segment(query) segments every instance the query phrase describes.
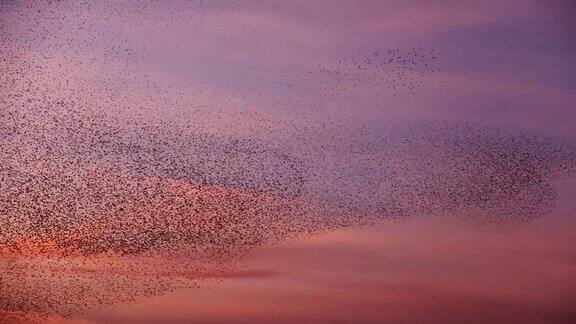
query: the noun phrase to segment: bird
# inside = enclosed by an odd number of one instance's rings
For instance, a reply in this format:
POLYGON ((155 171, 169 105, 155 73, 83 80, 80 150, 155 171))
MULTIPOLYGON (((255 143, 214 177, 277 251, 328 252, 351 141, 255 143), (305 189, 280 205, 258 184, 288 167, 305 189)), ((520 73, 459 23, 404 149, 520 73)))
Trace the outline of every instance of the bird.
POLYGON ((274 68, 254 60, 250 66, 230 67, 217 58, 199 67, 200 80, 173 79, 162 73, 164 66, 154 50, 193 50, 205 42, 238 40, 271 27, 242 20, 243 12, 263 12, 277 20, 288 19, 287 4, 274 1, 184 1, 169 5, 159 2, 123 1, 69 1, 25 2, 0 1, 0 182, 0 322, 22 317, 75 316, 117 304, 128 304, 175 290, 190 289, 242 267, 246 255, 293 238, 310 238, 329 231, 435 216, 465 215, 463 221, 489 227, 528 223, 549 213, 558 199, 552 181, 573 176, 576 169, 576 147, 573 140, 526 129, 454 120, 413 120, 396 124, 349 121, 365 105, 377 110, 390 98, 410 101, 431 88, 439 68, 436 50, 419 46, 385 48, 378 44, 352 55, 338 55, 325 61, 274 68))

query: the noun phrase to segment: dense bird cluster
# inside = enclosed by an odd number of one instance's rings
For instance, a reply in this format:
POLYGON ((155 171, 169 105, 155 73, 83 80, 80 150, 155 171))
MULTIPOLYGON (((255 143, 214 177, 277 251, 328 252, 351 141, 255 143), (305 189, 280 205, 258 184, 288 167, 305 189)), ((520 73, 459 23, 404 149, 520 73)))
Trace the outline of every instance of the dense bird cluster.
POLYGON ((379 95, 412 97, 429 84, 436 69, 434 51, 420 47, 381 51, 313 66, 296 66, 280 73, 262 68, 225 73, 226 80, 210 80, 188 84, 162 77, 152 48, 157 44, 156 29, 182 25, 170 47, 179 47, 203 36, 211 19, 226 24, 224 37, 255 30, 230 13, 262 10, 279 17, 279 5, 256 1, 205 1, 181 1, 172 6, 138 1, 34 1, 21 4, 0 0, 0 86, 0 318, 11 320, 19 316, 38 317, 86 312, 115 303, 128 303, 144 297, 196 286, 200 281, 216 278, 236 269, 244 253, 294 237, 302 237, 330 230, 422 216, 457 215, 487 226, 528 222, 549 212, 556 201, 552 180, 572 175, 576 167, 576 148, 570 140, 518 129, 452 121, 416 121, 392 126, 381 123, 362 124, 314 118, 289 107, 313 108, 324 103, 334 111, 351 106, 349 101, 366 93, 356 89, 371 89, 379 95), (267 103, 276 109, 271 116, 252 108, 257 103, 267 103), (132 34, 133 25, 141 27, 139 34, 132 34))

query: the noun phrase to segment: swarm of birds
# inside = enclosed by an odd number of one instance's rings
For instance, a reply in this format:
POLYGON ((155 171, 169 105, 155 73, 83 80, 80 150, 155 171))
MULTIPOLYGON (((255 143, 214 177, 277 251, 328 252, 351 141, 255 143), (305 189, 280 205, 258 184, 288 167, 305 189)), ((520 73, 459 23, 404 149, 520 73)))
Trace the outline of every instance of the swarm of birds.
POLYGON ((321 105, 331 106, 331 111, 352 107, 362 88, 374 91, 374 105, 391 96, 413 97, 429 85, 437 69, 434 50, 417 47, 405 49, 400 47, 313 66, 295 66, 281 73, 258 67, 245 74, 241 70, 224 72, 225 80, 191 84, 165 79, 157 70, 151 45, 186 47, 224 23, 224 38, 259 30, 230 13, 260 10, 281 20, 280 4, 261 1, 178 1, 170 6, 161 3, 136 1, 32 1, 24 3, 0 1, 0 248, 0 317, 10 321, 19 316, 30 319, 48 316, 67 316, 90 311, 116 303, 127 303, 173 290, 195 287, 202 281, 218 278, 240 267, 243 256, 255 250, 290 238, 316 235, 326 231, 422 216, 459 215, 484 226, 525 223, 547 214, 554 206, 556 196, 552 181, 573 175, 576 168, 576 148, 573 141, 531 131, 455 121, 415 121, 397 124, 338 122, 301 115, 303 110, 321 105), (174 44, 163 44, 154 31, 163 26, 169 30, 181 24, 174 44), (255 93, 282 117, 277 119, 252 108, 255 93), (129 32, 134 24, 142 29, 137 36, 129 32))

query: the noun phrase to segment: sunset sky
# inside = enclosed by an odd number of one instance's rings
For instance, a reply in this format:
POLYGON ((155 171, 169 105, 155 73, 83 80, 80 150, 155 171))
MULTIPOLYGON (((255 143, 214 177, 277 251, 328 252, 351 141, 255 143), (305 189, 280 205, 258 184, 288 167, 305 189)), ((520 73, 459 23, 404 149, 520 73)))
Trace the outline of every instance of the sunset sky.
MULTIPOLYGON (((29 200, 9 205, 0 186, 0 296, 19 295, 28 302, 45 289, 58 304, 78 272, 127 277, 126 289, 135 289, 136 301, 127 301, 98 286, 108 302, 65 315, 55 306, 37 308, 0 302, 0 322, 44 320, 67 323, 574 323, 576 317, 576 179, 569 150, 566 160, 547 158, 529 160, 526 193, 505 194, 509 179, 497 179, 507 155, 498 150, 510 147, 505 129, 522 134, 508 154, 557 152, 548 142, 576 148, 576 5, 571 1, 488 0, 484 1, 316 0, 152 1, 0 1, 0 59, 0 120, 27 132, 17 139, 3 135, 0 164, 11 165, 0 172, 3 187, 27 185, 11 180, 16 169, 39 182, 48 193, 38 205, 61 208, 57 183, 66 180, 74 194, 58 222, 74 224, 110 208, 78 207, 94 203, 81 192, 84 180, 98 178, 95 193, 114 189, 129 196, 122 210, 100 227, 87 222, 75 227, 45 232, 17 219, 29 200), (133 239, 126 227, 147 233, 157 228, 146 219, 162 220, 169 231, 189 223, 172 205, 188 197, 217 206, 199 216, 226 224, 208 228, 216 238, 205 249, 236 251, 228 236, 237 224, 257 240, 238 247, 242 252, 230 268, 220 268, 219 260, 187 253, 190 241, 179 241, 166 249, 175 254, 131 257, 100 255, 100 250, 118 252, 107 240, 133 239), (63 150, 74 148, 49 120, 57 120, 70 117, 80 139, 88 138, 98 123, 115 130, 120 140, 148 145, 168 157, 182 151, 189 138, 198 138, 197 157, 180 157, 151 171, 155 158, 139 156, 135 167, 117 167, 132 153, 106 151, 97 158, 39 150, 37 143, 63 150), (469 129, 469 137, 505 138, 494 155, 480 156, 475 147, 453 148, 449 141, 469 129), (195 278, 197 286, 145 294, 136 283, 146 281, 153 288, 155 276, 195 278), (62 276, 45 288, 32 284, 45 263, 59 265, 50 270, 62 276), (285 214, 261 224, 256 211, 245 214, 245 204, 266 210, 285 208, 285 214), (408 59, 407 66, 380 67, 374 62, 395 54, 408 59), (205 167, 202 182, 186 172, 194 167, 169 169, 181 161, 205 167), (478 171, 468 155, 485 159, 477 174, 450 174, 463 163, 463 173, 478 171), (412 124, 409 138, 387 135, 412 124), (37 141, 35 127, 48 123, 46 137, 37 141), (495 196, 457 198, 469 193, 489 192, 495 196), (440 144, 429 148, 417 146, 421 138, 440 144), (24 264, 18 273, 7 265, 15 259, 24 264), (141 198, 160 186, 161 197, 141 198), (287 156, 309 167, 301 173, 287 156), (403 214, 386 215, 398 203, 403 214), (13 286, 2 287, 2 270, 13 286), (307 184, 302 190, 296 183, 307 176, 307 184), (492 215, 500 210, 514 220, 492 215), (551 205, 533 201, 550 197, 551 205), (294 211, 296 220, 282 218, 294 211), (449 154, 464 152, 462 160, 449 154), (418 181, 430 181, 434 190, 418 181), (228 151, 241 146, 240 154, 228 151)), ((105 135, 104 145, 116 145, 113 135, 105 135)))

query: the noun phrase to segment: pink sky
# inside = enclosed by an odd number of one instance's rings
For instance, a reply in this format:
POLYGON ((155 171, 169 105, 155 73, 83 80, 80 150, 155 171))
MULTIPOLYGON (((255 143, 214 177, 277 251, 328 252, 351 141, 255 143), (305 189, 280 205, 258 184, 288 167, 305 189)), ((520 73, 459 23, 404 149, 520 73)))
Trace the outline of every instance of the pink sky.
POLYGON ((429 322, 456 323, 484 323, 488 321, 500 323, 568 323, 574 318, 573 301, 576 296, 576 266, 575 262, 576 224, 573 218, 574 202, 568 198, 574 195, 575 181, 561 184, 562 201, 551 216, 527 226, 486 231, 445 220, 421 220, 379 227, 375 229, 333 232, 311 240, 297 241, 263 251, 248 259, 248 271, 255 271, 255 276, 228 278, 220 283, 189 291, 170 294, 132 306, 117 307, 115 311, 100 312, 92 318, 97 321, 137 323, 145 319, 154 323, 170 322, 229 323, 268 323, 272 317, 278 323, 338 323, 361 322, 371 323, 392 322, 414 323, 429 322))
MULTIPOLYGON (((43 74, 32 78, 49 96, 87 94, 82 99, 121 121, 137 116, 158 124, 176 119, 183 125, 201 124, 217 134, 243 134, 278 143, 289 142, 295 135, 291 131, 306 121, 313 131, 327 125, 362 125, 370 121, 388 125, 407 120, 457 120, 530 129, 576 139, 576 63, 576 6, 570 1, 405 1, 275 0, 268 2, 252 1, 203 11, 176 1, 167 4, 108 1, 94 2, 91 8, 77 4, 52 8, 43 2, 1 15, 16 33, 49 34, 47 40, 26 43, 23 58, 43 65, 43 74), (395 97, 388 91, 372 87, 366 82, 336 84, 326 81, 330 90, 314 88, 319 80, 297 74, 323 65, 337 69, 340 60, 366 57, 377 50, 419 47, 434 49, 439 70, 429 78, 430 85, 410 98, 395 97), (278 76, 287 76, 296 88, 313 88, 307 93, 284 89, 278 90, 270 81, 278 76), (50 45, 65 43, 70 36, 73 44, 88 40, 88 45, 56 47, 50 45), (65 29, 50 20, 51 16, 63 18, 65 29), (53 80, 70 80, 64 90, 53 80), (37 8, 56 12, 35 16, 37 8), (281 121, 284 129, 274 128, 281 121), (264 75, 261 81, 251 76, 264 75)), ((486 230, 447 218, 416 219, 398 224, 383 223, 374 228, 340 230, 305 239, 292 240, 247 256, 245 270, 231 273, 219 283, 203 283, 201 288, 160 295, 131 305, 116 305, 63 322, 116 323, 295 323, 570 323, 576 320, 576 201, 576 183, 574 179, 558 183, 559 201, 551 214, 530 224, 486 230)))

